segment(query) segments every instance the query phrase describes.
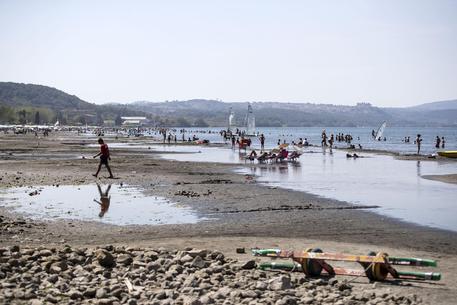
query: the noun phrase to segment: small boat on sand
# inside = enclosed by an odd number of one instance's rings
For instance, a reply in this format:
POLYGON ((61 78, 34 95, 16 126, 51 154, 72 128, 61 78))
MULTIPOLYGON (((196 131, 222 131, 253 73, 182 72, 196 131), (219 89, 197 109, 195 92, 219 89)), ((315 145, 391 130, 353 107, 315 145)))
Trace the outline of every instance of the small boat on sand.
POLYGON ((457 151, 438 151, 437 154, 442 157, 453 158, 457 158, 457 151))

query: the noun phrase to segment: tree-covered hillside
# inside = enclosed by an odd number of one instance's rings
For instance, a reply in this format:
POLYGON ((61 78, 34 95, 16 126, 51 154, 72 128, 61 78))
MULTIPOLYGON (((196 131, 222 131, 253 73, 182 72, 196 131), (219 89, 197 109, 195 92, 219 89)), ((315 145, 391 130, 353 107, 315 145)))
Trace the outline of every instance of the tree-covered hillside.
POLYGON ((63 124, 81 125, 88 124, 102 124, 107 121, 114 121, 118 116, 139 115, 147 115, 141 111, 130 109, 121 105, 97 105, 84 101, 73 95, 70 95, 58 89, 40 85, 5 82, 0 82, 0 123, 21 124, 52 124, 58 120, 63 124))
MULTIPOLYGON (((86 124, 108 125, 120 121, 120 116, 145 116, 149 118, 153 126, 177 127, 204 126, 226 127, 230 108, 235 114, 236 125, 240 127, 244 126, 248 103, 225 103, 220 101, 199 99, 184 101, 175 101, 154 103, 150 102, 136 102, 128 104, 110 104, 98 105, 84 101, 57 89, 38 85, 0 82, 0 123, 29 123, 33 124, 54 123, 57 119, 63 124, 81 125, 86 124)), ((377 107, 367 103, 360 103, 355 106, 348 106, 324 104, 299 103, 257 102, 251 103, 254 110, 257 126, 271 127, 292 126, 376 126, 383 121, 387 121, 390 126, 457 126, 457 100, 431 103, 413 107, 397 108, 387 108, 377 107)))

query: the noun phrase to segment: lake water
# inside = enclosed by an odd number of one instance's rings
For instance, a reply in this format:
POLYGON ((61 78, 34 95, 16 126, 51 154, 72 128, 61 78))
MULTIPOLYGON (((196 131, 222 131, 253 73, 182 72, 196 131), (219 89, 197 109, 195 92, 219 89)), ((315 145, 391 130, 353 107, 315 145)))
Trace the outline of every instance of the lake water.
MULTIPOLYGON (((0 205, 32 218, 49 220, 58 219, 72 219, 94 221, 118 225, 149 225, 195 223, 201 219, 189 208, 177 205, 162 197, 150 196, 145 195, 139 188, 128 186, 112 185, 108 191, 109 201, 102 206, 104 202, 101 198, 97 185, 62 185, 60 186, 21 187, 0 190, 1 197, 0 205)), ((99 186, 103 195, 108 190, 108 185, 99 186)))
MULTIPOLYGON (((346 158, 346 152, 334 150, 332 154, 317 147, 307 149, 297 163, 266 164, 259 167, 255 166, 239 169, 240 173, 258 175, 257 180, 268 185, 312 193, 323 197, 345 201, 355 204, 370 205, 377 205, 381 207, 377 212, 387 216, 422 225, 457 231, 457 185, 444 183, 421 178, 422 175, 457 173, 457 162, 452 160, 428 161, 415 161, 397 160, 391 156, 365 153, 360 153, 363 158, 346 158)), ((244 163, 245 154, 240 155, 238 151, 225 148, 168 146, 169 151, 180 151, 181 153, 161 154, 165 158, 179 161, 237 163, 244 163)), ((153 149, 163 150, 162 146, 153 149)))
MULTIPOLYGON (((384 133, 387 141, 374 141, 371 136, 372 129, 377 130, 377 126, 371 127, 300 127, 268 128, 257 128, 257 131, 264 134, 266 138, 266 147, 272 148, 277 145, 278 140, 290 143, 293 141, 298 142, 299 138, 307 138, 310 144, 320 145, 322 132, 324 129, 329 137, 332 133, 335 135, 339 133, 350 134, 354 137, 352 143, 356 145, 360 144, 363 148, 384 150, 398 152, 404 154, 416 153, 417 148, 414 142, 417 134, 421 134, 423 140, 421 148, 421 153, 426 154, 436 153, 435 142, 436 136, 445 137, 446 144, 444 150, 457 150, 457 128, 445 127, 430 128, 392 127, 387 126, 384 133), (404 143, 403 141, 406 136, 410 136, 410 143, 404 143)), ((201 139, 207 139, 214 143, 224 143, 218 132, 223 128, 199 128, 195 130, 189 129, 185 135, 186 139, 194 134, 201 139)), ((260 145, 258 138, 253 138, 253 147, 257 149, 260 145)), ((336 147, 346 147, 347 143, 342 143, 335 142, 336 147)), ((181 139, 182 135, 178 133, 177 138, 181 139)))

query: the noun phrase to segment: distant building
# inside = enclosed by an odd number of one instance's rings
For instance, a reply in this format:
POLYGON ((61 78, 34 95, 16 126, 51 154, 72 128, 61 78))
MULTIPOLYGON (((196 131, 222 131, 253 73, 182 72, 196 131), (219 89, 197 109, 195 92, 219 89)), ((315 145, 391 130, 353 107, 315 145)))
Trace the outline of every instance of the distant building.
POLYGON ((359 102, 355 105, 358 107, 372 107, 372 104, 368 102, 359 102))
POLYGON ((140 126, 145 125, 148 123, 148 119, 145 117, 121 117, 122 121, 122 126, 140 126))

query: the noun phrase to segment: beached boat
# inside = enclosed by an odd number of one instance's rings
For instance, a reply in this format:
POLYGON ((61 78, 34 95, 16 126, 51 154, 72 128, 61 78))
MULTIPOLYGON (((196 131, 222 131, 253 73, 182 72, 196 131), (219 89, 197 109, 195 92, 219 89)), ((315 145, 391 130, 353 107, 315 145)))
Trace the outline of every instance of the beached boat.
POLYGON ((439 151, 436 153, 440 156, 450 158, 457 158, 457 151, 439 151))
POLYGON ((248 104, 248 108, 246 117, 245 121, 246 125, 246 131, 245 136, 257 136, 255 124, 255 116, 254 116, 252 107, 249 102, 248 104))

